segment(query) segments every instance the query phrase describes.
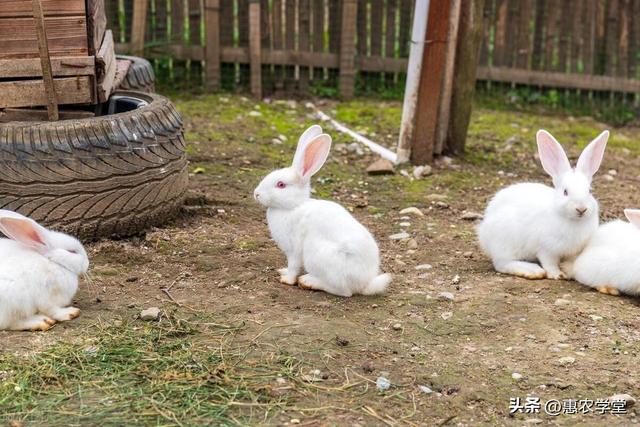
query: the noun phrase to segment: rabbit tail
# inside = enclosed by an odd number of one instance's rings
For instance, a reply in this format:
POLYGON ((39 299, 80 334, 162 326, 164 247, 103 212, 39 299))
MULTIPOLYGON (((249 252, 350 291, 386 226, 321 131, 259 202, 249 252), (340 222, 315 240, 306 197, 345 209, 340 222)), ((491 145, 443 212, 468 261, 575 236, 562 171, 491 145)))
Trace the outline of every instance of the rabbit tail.
POLYGON ((383 293, 391 282, 392 278, 391 274, 385 273, 386 274, 381 274, 373 278, 365 288, 360 292, 364 295, 373 295, 383 293))

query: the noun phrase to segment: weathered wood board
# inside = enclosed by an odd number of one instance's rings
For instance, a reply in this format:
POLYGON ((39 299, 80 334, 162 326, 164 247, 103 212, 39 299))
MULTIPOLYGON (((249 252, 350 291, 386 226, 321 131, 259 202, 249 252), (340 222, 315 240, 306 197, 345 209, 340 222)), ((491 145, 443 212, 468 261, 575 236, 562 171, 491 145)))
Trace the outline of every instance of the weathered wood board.
MULTIPOLYGON (((19 81, 0 81, 0 108, 15 107, 26 107, 47 105, 47 99, 44 84, 42 80, 23 80, 19 81)), ((58 104, 62 105, 67 104, 88 104, 95 103, 93 77, 89 76, 80 76, 78 77, 66 77, 54 79, 54 85, 58 104)))

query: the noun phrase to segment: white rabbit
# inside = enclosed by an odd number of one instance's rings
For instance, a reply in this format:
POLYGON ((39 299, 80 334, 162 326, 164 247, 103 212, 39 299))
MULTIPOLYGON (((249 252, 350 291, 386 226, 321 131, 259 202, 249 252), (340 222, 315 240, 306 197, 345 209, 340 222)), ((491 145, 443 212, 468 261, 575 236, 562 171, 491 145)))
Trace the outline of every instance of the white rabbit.
POLYGON ((67 321, 80 316, 80 310, 69 306, 78 286, 78 276, 87 272, 89 263, 86 251, 78 240, 66 234, 48 230, 30 219, 12 211, 0 210, 0 230, 10 239, 0 238, 0 330, 47 330, 58 321, 67 321))
POLYGON ((534 279, 548 278, 559 279, 565 277, 558 265, 562 259, 578 254, 598 227, 598 204, 590 192, 591 182, 601 163, 609 135, 609 131, 604 131, 589 144, 580 155, 576 168, 572 169, 564 150, 551 134, 540 129, 536 135, 539 154, 543 168, 553 179, 554 188, 538 183, 523 183, 510 186, 498 192, 488 204, 483 220, 479 225, 477 231, 481 247, 491 258, 495 269, 499 272, 534 279))
POLYGON ((323 134, 320 126, 314 125, 305 131, 299 140, 292 166, 272 172, 263 179, 254 192, 254 198, 267 208, 267 219, 272 238, 287 257, 287 267, 279 270, 281 282, 290 285, 298 283, 301 288, 320 290, 336 295, 348 297, 354 294, 372 295, 384 292, 391 280, 390 274, 380 274, 378 246, 369 231, 362 225, 343 207, 331 201, 310 199, 310 179, 321 167, 327 159, 331 145, 331 136, 323 134), (304 268, 307 274, 299 276, 304 268))
POLYGON ((624 212, 630 223, 618 220, 601 225, 592 237, 586 247, 577 257, 574 261, 563 262, 562 269, 571 277, 583 284, 592 287, 605 294, 616 295, 622 293, 640 296, 640 210, 627 209, 624 212))

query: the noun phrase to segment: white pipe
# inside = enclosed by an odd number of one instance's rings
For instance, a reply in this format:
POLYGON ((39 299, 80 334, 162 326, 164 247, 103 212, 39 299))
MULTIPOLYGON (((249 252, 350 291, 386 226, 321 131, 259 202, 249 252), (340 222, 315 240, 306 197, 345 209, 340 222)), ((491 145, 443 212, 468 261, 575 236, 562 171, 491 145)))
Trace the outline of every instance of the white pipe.
POLYGON ((307 107, 315 110, 320 120, 329 122, 337 130, 350 136, 357 141, 368 147, 373 152, 390 161, 395 164, 397 161, 397 155, 392 151, 372 141, 360 134, 348 128, 330 117, 315 107, 315 105, 311 103, 306 103, 307 107))
POLYGON ((398 142, 396 163, 401 163, 406 162, 410 159, 411 147, 411 141, 413 134, 419 86, 423 55, 426 37, 428 16, 430 0, 416 0, 409 57, 404 98, 400 133, 398 142))

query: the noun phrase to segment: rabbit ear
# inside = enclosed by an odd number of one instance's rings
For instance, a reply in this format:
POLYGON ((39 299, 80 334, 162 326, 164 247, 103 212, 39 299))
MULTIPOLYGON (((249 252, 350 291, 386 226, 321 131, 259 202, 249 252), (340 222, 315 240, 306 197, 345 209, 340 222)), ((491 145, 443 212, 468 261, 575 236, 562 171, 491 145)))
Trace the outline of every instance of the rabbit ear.
POLYGON ((604 153, 609 136, 609 131, 606 130, 597 137, 584 149, 579 158, 576 169, 584 174, 591 179, 599 168, 603 158, 604 153))
POLYGON ((305 149, 308 144, 312 140, 316 137, 322 134, 322 128, 318 125, 312 125, 300 136, 294 157, 293 163, 293 167, 298 170, 302 165, 304 154, 305 149))
POLYGON ((0 210, 0 230, 8 237, 38 251, 44 251, 48 246, 46 238, 47 230, 30 219, 12 211, 0 210))
POLYGON ((555 180, 571 169, 569 161, 563 148, 551 134, 544 130, 539 130, 536 135, 539 154, 542 165, 545 171, 555 180))
POLYGON ((635 227, 640 229, 640 210, 636 209, 626 209, 625 208, 624 213, 627 218, 635 227))
POLYGON ((301 164, 299 168, 296 168, 297 171, 304 180, 309 180, 311 176, 315 174, 320 169, 327 159, 331 145, 331 137, 326 134, 322 134, 317 136, 307 144, 304 150, 301 164))

